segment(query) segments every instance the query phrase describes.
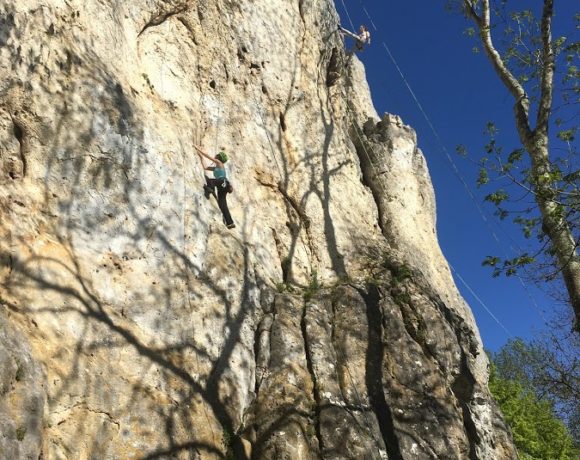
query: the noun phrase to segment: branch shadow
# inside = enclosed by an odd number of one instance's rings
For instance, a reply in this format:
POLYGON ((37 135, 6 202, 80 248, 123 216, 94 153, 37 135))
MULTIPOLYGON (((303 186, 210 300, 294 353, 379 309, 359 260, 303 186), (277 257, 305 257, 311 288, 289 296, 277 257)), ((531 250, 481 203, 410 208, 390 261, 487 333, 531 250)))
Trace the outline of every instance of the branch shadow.
MULTIPOLYGON (((212 440, 197 439, 197 433, 215 429, 208 419, 215 418, 223 431, 235 433, 240 423, 231 396, 222 391, 233 365, 232 358, 239 350, 243 328, 256 306, 254 292, 258 285, 249 248, 233 242, 242 265, 239 275, 240 299, 234 301, 228 286, 210 276, 188 247, 181 202, 161 207, 161 199, 173 189, 171 169, 163 169, 163 152, 148 152, 147 134, 141 125, 141 116, 123 83, 94 52, 82 55, 72 46, 64 73, 72 79, 57 118, 38 128, 45 138, 35 144, 34 160, 46 166, 40 219, 50 237, 40 244, 19 236, 0 246, 0 261, 9 274, 0 281, 0 286, 8 301, 1 303, 23 322, 30 318, 39 325, 38 333, 44 337, 62 337, 62 342, 53 343, 42 359, 59 366, 51 368, 50 404, 60 412, 50 411, 49 417, 67 430, 72 439, 85 439, 92 458, 106 456, 111 435, 128 442, 138 430, 155 429, 143 411, 145 406, 164 423, 157 427, 166 439, 142 448, 143 458, 163 458, 180 452, 209 453, 222 457, 227 456, 221 433, 213 433, 212 440), (207 331, 194 312, 211 295, 220 309, 215 331, 207 331), (70 424, 66 417, 76 411, 103 419, 108 428, 92 429, 89 423, 70 424), (106 353, 109 357, 133 356, 136 366, 133 370, 102 359, 106 353), (125 398, 110 392, 116 381, 122 381, 134 391, 125 398), (117 279, 123 274, 142 285, 132 286, 123 293, 117 279), (168 179, 151 192, 149 179, 156 173, 168 179), (190 317, 181 325, 176 310, 188 311, 190 317), (207 427, 199 423, 207 407, 207 427), (202 344, 203 334, 211 337, 210 346, 202 344), (132 277, 131 272, 144 273, 147 277, 132 277), (163 394, 169 401, 156 405, 163 394), (191 408, 201 408, 196 419, 191 408)), ((189 221, 202 222, 201 209, 188 209, 189 221)), ((236 440, 231 448, 245 459, 236 440)), ((239 364, 251 369, 250 362, 239 364)), ((41 337, 32 339, 38 345, 41 337)))

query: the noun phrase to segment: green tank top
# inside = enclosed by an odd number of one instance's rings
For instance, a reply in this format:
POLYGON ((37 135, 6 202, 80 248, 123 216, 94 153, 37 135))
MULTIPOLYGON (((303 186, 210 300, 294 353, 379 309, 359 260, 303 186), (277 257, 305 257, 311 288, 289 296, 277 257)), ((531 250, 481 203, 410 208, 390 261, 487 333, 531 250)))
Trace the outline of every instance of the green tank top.
POLYGON ((215 167, 214 171, 213 169, 214 178, 217 179, 225 179, 226 177, 226 173, 225 168, 221 168, 215 167))

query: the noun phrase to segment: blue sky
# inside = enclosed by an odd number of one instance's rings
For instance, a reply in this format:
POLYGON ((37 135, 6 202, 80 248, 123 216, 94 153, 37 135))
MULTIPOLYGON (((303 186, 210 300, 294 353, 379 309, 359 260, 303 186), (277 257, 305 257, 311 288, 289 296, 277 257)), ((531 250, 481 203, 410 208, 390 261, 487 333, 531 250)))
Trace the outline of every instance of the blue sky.
MULTIPOLYGON (((372 34, 372 45, 359 56, 364 63, 377 111, 397 114, 417 131, 419 145, 427 159, 436 193, 439 241, 448 261, 503 326, 499 325, 457 276, 456 283, 473 310, 486 348, 495 351, 511 337, 529 338, 533 333, 545 327, 544 320, 557 305, 555 301, 527 282, 527 290, 517 278, 492 278, 489 269, 480 265, 487 255, 505 255, 514 240, 525 245, 518 230, 506 223, 500 224, 490 208, 483 204, 483 197, 492 190, 476 188, 478 167, 455 154, 455 147, 460 144, 467 146, 469 151, 475 153, 481 150, 486 141, 483 134, 486 123, 493 120, 498 127, 506 149, 519 148, 512 113, 512 99, 497 78, 483 53, 475 54, 472 50, 474 42, 464 35, 464 29, 470 25, 461 15, 445 12, 445 1, 337 0, 336 5, 345 28, 351 28, 344 4, 355 26, 365 23, 372 34), (455 176, 445 153, 450 155, 484 210, 490 225, 485 222, 461 181, 455 176), (385 49, 383 42, 389 49, 435 129, 436 137, 385 49), (497 236, 502 246, 498 246, 492 232, 497 236), (366 17, 365 8, 373 22, 366 17)), ((558 18, 571 17, 573 12, 572 2, 563 1, 556 4, 558 18)), ((515 0, 516 7, 530 3, 515 0)))

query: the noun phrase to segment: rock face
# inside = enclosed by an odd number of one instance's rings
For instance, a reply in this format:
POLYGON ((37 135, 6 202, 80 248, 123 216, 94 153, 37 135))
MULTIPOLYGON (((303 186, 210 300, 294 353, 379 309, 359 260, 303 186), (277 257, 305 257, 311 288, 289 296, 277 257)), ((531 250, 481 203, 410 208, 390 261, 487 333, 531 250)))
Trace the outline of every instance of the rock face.
POLYGON ((337 16, 330 0, 296 1, 253 0, 163 1, 5 0, 0 7, 0 412, 0 458, 82 459, 225 458, 306 459, 314 458, 451 459, 516 459, 510 436, 487 389, 487 364, 472 314, 458 293, 436 240, 434 196, 424 157, 418 149, 414 132, 393 115, 378 116, 373 107, 361 63, 347 56, 336 30, 337 16), (203 197, 203 171, 193 148, 195 142, 211 153, 224 145, 235 192, 227 197, 237 228, 226 230, 215 200, 203 197))
POLYGON ((42 446, 43 432, 43 414, 46 401, 46 384, 41 365, 32 357, 26 339, 9 325, 4 315, 0 314, 0 445, 0 454, 7 459, 37 459, 42 446))

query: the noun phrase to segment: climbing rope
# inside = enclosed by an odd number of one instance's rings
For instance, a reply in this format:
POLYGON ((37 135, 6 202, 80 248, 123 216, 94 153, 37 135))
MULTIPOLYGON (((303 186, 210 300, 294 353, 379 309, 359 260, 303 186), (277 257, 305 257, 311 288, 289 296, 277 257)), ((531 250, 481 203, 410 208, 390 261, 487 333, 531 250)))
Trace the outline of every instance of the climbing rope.
POLYGON ((351 26, 351 30, 355 33, 356 29, 353 22, 351 17, 349 13, 344 0, 341 0, 343 7, 348 19, 351 26))
POLYGON ((454 268, 450 263, 448 263, 450 268, 457 277, 473 296, 480 304, 494 321, 504 330, 508 338, 512 338, 513 336, 503 323, 498 319, 481 299, 459 273, 454 268))
MULTIPOLYGON (((182 208, 182 230, 181 234, 182 240, 182 256, 189 262, 184 265, 183 270, 185 274, 185 281, 183 291, 184 296, 190 311, 194 311, 194 306, 191 299, 191 270, 188 265, 194 266, 189 261, 186 250, 187 226, 187 214, 188 190, 186 176, 186 151, 183 142, 181 124, 176 122, 175 116, 171 110, 171 117, 177 130, 181 153, 182 161, 183 187, 182 208)), ((201 406, 213 439, 217 440, 217 435, 214 431, 206 405, 205 398, 202 398, 201 406)), ((193 353, 195 361, 196 369, 199 372, 200 366, 198 353, 193 353)), ((200 89, 200 97, 198 103, 198 107, 202 107, 205 95, 200 89)), ((169 37, 172 37, 172 21, 169 21, 169 37)), ((201 135, 198 131, 199 138, 195 141, 201 141, 201 135)), ((163 71, 164 62, 161 67, 163 71)), ((213 66, 213 58, 211 64, 213 66)), ((163 82, 163 78, 160 80, 163 82)))
POLYGON ((215 134, 214 145, 213 154, 216 155, 218 151, 218 143, 220 130, 221 122, 221 105, 218 101, 218 112, 216 122, 215 134))
MULTIPOLYGON (((387 55, 393 64, 412 97, 419 110, 426 121, 447 161, 453 173, 461 183, 475 206, 487 229, 491 235, 499 249, 504 253, 504 257, 508 258, 507 251, 491 225, 491 223, 475 196, 444 144, 442 139, 426 111, 423 107, 388 46, 385 41, 382 41, 382 45, 387 55)), ((542 311, 538 305, 529 288, 520 275, 516 273, 516 276, 534 308, 544 323, 547 323, 542 311)), ((361 0, 359 1, 363 10, 375 32, 379 31, 374 21, 361 0)), ((351 23, 352 21, 344 0, 341 0, 345 12, 351 23)), ((500 229, 513 241, 513 240, 500 225, 500 229)), ((509 247, 512 251, 517 252, 513 247, 509 247)), ((480 301, 479 296, 474 297, 480 301)))
MULTIPOLYGON (((495 316, 487 306, 481 299, 464 279, 456 269, 448 262, 449 266, 453 272, 464 285, 477 301, 482 305, 485 310, 492 318, 507 334, 508 338, 512 338, 512 335, 502 322, 495 316)), ((357 136, 369 161, 372 165, 369 155, 356 128, 355 122, 353 122, 357 136)), ((353 116, 352 112, 349 111, 351 116, 351 121, 353 116)), ((374 173, 377 174, 376 170, 373 165, 374 173)), ((382 187, 382 183, 380 180, 379 183, 382 187)), ((348 102, 347 105, 348 108, 348 102)))
MULTIPOLYGON (((362 399, 354 383, 354 379, 347 364, 346 359, 340 350, 336 349, 337 353, 341 353, 341 358, 345 365, 349 378, 350 379, 364 419, 371 438, 375 444, 379 453, 379 459, 383 459, 383 457, 379 442, 377 440, 374 435, 371 424, 366 413, 362 399)), ((271 155, 275 162, 279 172, 281 180, 283 177, 283 173, 275 153, 270 134, 267 128, 266 121, 259 105, 255 94, 251 90, 250 93, 261 121, 261 123, 267 137, 268 142, 271 155)), ((364 144, 361 138, 361 145, 365 151, 369 160, 370 165, 374 168, 364 144)), ((358 125, 352 124, 356 127, 358 125)), ((355 420, 358 422, 355 416, 355 420)))

